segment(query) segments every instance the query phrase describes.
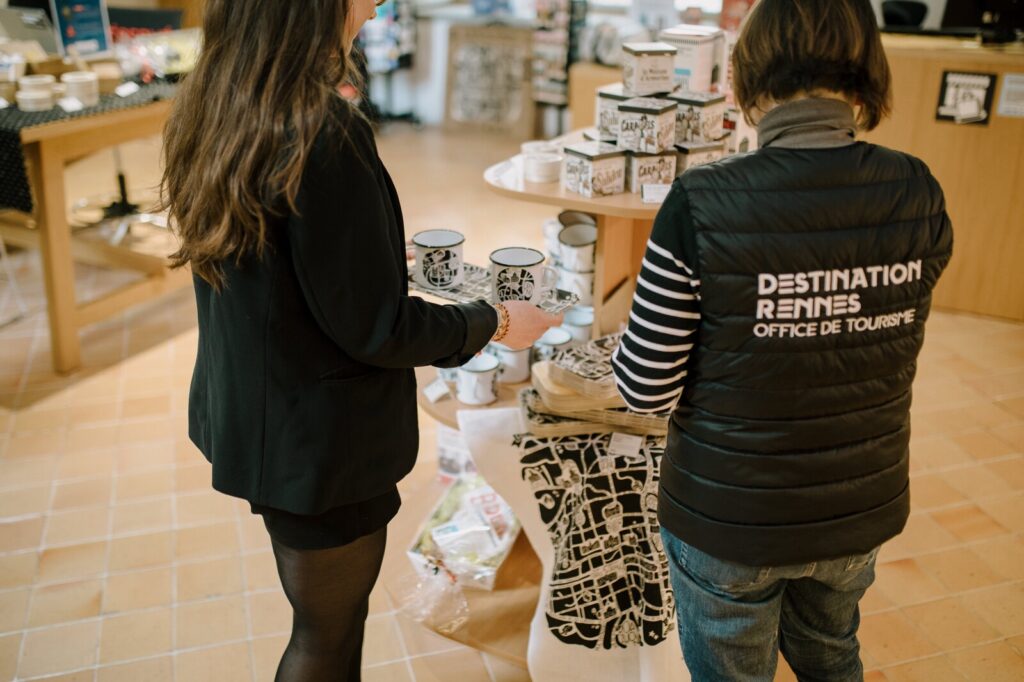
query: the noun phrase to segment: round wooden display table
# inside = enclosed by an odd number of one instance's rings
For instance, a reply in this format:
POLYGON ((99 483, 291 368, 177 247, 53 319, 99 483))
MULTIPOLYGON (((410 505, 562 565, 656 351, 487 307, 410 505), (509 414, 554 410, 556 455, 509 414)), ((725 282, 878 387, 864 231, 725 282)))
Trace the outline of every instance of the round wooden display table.
MULTIPOLYGON (((546 183, 527 183, 523 176, 523 156, 516 156, 488 168, 484 174, 485 181, 491 189, 500 195, 519 200, 586 212, 596 216, 598 231, 594 283, 595 337, 618 331, 620 325, 627 317, 641 263, 659 205, 643 204, 639 194, 627 193, 591 199, 564 190, 560 182, 546 183)), ((552 141, 561 146, 577 143, 584 140, 581 130, 552 141)))

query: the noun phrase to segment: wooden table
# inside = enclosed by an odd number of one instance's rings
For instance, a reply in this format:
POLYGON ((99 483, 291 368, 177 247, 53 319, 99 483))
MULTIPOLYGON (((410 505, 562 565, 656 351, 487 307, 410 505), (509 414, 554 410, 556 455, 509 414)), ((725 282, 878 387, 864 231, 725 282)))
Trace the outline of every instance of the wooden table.
MULTIPOLYGON (((540 595, 541 562, 522 532, 498 575, 494 590, 464 589, 471 614, 468 623, 455 633, 446 636, 453 640, 503 659, 525 669, 530 625, 540 595)), ((414 569, 404 554, 420 527, 447 487, 435 479, 403 498, 403 505, 399 515, 389 528, 389 547, 382 574, 383 584, 397 606, 409 580, 413 577, 414 569)), ((431 404, 421 390, 436 378, 436 368, 417 368, 418 396, 420 407, 437 421, 451 428, 458 428, 456 413, 462 409, 490 409, 518 405, 518 391, 527 384, 510 385, 499 384, 499 402, 477 408, 460 403, 452 396, 431 404)))
POLYGON ((47 297, 53 367, 59 373, 70 373, 81 365, 79 331, 84 327, 110 317, 135 304, 189 284, 192 278, 187 270, 169 271, 166 256, 142 253, 96 241, 73 238, 68 221, 64 176, 65 167, 70 163, 100 150, 132 140, 160 134, 170 111, 170 101, 159 101, 147 105, 22 129, 21 135, 35 200, 34 228, 30 221, 5 218, 0 224, 0 238, 19 247, 40 249, 47 297), (146 277, 93 301, 78 303, 75 293, 74 260, 141 271, 146 277))
MULTIPOLYGON (((596 253, 594 292, 595 323, 593 330, 595 338, 618 330, 621 323, 627 318, 647 241, 660 205, 643 204, 639 194, 627 193, 592 199, 563 190, 560 182, 546 183, 529 183, 523 179, 523 161, 521 155, 494 165, 485 171, 484 178, 489 187, 500 195, 520 200, 590 213, 597 217, 598 239, 596 253)), ((558 144, 570 144, 583 140, 582 131, 577 131, 557 140, 558 144)))

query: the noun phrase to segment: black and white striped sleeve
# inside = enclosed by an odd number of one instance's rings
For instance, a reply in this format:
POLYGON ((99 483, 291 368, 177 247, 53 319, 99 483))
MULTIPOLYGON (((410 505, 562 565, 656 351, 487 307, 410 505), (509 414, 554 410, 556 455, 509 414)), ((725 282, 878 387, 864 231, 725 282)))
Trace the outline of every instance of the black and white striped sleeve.
POLYGON ((666 205, 659 214, 643 260, 626 332, 613 358, 613 368, 619 392, 629 407, 634 411, 651 413, 668 411, 676 405, 683 391, 687 374, 687 364, 700 321, 700 282, 694 268, 686 262, 681 234, 684 227, 678 220, 681 211, 687 211, 686 205, 668 205, 674 198, 679 199, 680 190, 677 186, 666 200, 666 205))

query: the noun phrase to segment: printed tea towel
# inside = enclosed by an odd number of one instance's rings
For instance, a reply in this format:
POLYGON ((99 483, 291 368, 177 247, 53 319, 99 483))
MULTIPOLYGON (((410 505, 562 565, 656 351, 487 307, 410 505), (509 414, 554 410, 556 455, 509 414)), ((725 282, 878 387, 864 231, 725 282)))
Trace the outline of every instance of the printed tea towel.
POLYGON ((690 679, 682 660, 676 626, 675 606, 657 520, 658 465, 663 450, 656 438, 628 437, 610 449, 613 433, 545 438, 525 434, 521 412, 515 408, 459 411, 459 425, 479 471, 513 509, 544 567, 539 603, 532 620, 528 654, 529 673, 536 682, 678 682, 690 679))

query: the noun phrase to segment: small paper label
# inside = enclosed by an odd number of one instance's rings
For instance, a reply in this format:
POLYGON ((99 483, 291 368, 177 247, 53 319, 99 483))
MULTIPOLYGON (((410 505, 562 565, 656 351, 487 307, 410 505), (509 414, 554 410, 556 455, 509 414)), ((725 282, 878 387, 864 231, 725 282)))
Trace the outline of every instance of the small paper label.
POLYGON ((115 93, 120 97, 124 98, 134 94, 140 90, 140 86, 133 82, 126 82, 115 88, 115 93))
POLYGON ((1024 74, 1018 73, 1011 73, 1004 76, 1002 91, 997 111, 998 115, 1006 117, 1024 117, 1024 74))
POLYGON ((4 98, 0 97, 0 109, 5 109, 9 107, 10 103, 4 98))
POLYGON ((76 97, 65 97, 58 100, 57 105, 66 112, 71 113, 81 111, 84 107, 83 103, 76 97))
POLYGON ((641 186, 641 192, 642 202, 646 204, 660 204, 664 202, 671 188, 671 184, 645 184, 641 186))
POLYGON ((439 378, 428 385, 423 389, 424 394, 431 403, 435 403, 446 396, 450 395, 450 391, 446 382, 439 378))
POLYGON ((608 454, 618 456, 631 457, 635 457, 639 456, 643 441, 643 436, 625 434, 616 432, 612 434, 608 449, 608 454))

